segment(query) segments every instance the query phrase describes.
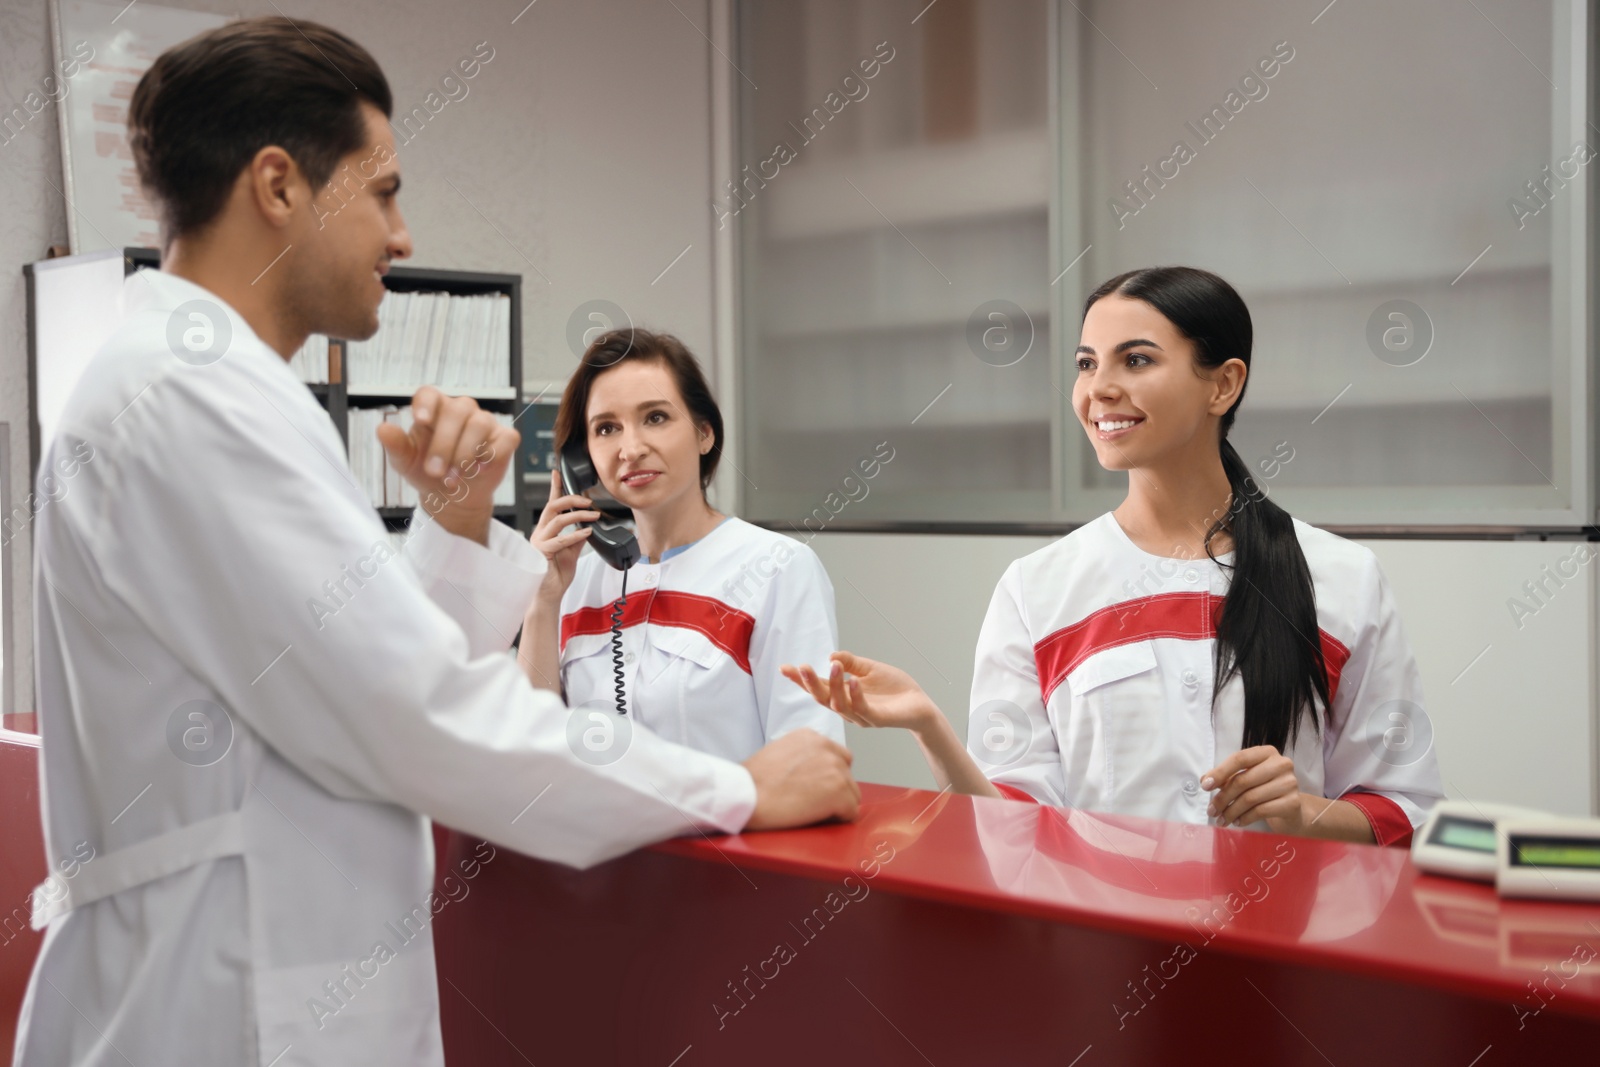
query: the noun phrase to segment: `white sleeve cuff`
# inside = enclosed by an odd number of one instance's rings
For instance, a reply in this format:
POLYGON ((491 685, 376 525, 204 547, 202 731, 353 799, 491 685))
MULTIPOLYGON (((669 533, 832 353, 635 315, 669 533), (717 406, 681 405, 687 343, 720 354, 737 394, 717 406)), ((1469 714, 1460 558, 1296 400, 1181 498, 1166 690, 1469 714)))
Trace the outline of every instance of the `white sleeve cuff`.
POLYGON ((488 547, 448 532, 418 507, 413 513, 405 551, 431 599, 458 623, 467 636, 473 658, 508 649, 545 573, 547 561, 515 528, 491 519, 488 547))
POLYGON ((756 788, 750 772, 740 763, 718 760, 715 768, 716 784, 711 804, 710 823, 727 834, 736 834, 742 831, 753 813, 757 800, 756 788))

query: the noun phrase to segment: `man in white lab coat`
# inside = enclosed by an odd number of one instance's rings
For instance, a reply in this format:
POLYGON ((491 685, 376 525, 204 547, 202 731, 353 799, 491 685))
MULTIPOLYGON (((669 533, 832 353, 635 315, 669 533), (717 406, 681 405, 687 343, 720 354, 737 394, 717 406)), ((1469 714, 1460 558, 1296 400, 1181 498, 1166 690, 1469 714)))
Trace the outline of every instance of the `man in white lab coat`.
POLYGON ((506 650, 543 571, 544 558, 490 514, 493 486, 505 475, 518 439, 470 401, 419 390, 412 433, 386 426, 383 444, 425 500, 404 552, 394 553, 326 414, 286 362, 311 332, 361 339, 373 333, 387 264, 412 250, 400 213, 388 86, 372 57, 346 37, 313 24, 270 19, 237 21, 168 51, 144 77, 131 101, 129 129, 142 180, 164 213, 164 269, 127 280, 127 319, 89 367, 42 458, 41 469, 72 472, 39 521, 36 543, 37 666, 47 852, 58 875, 34 893, 35 921, 47 931, 22 1012, 16 1048, 19 1065, 437 1065, 443 1063, 431 931, 431 818, 530 854, 582 866, 676 834, 785 826, 854 815, 858 799, 845 749, 806 730, 784 736, 741 765, 672 745, 635 726, 625 754, 609 763, 578 758, 558 698, 531 688, 506 650))

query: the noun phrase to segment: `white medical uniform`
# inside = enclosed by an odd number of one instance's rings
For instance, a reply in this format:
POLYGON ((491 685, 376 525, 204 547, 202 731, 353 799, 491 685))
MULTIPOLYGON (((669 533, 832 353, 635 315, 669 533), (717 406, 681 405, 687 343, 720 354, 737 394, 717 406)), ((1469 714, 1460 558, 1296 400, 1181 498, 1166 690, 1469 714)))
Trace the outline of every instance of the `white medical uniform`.
MULTIPOLYGON (((1002 792, 1055 805, 1205 824, 1212 793, 1200 787, 1199 777, 1242 747, 1244 714, 1243 680, 1234 676, 1213 701, 1216 614, 1229 587, 1229 571, 1208 559, 1187 561, 1152 555, 1137 547, 1109 512, 1058 541, 1011 564, 996 587, 976 649, 967 748, 1002 792)), ((1293 526, 1310 568, 1333 708, 1319 733, 1305 720, 1288 752, 1303 793, 1350 801, 1364 811, 1380 843, 1403 843, 1443 793, 1417 671, 1386 581, 1371 550, 1296 520, 1293 526)))
POLYGON ((579 761, 567 740, 568 715, 554 694, 532 689, 506 649, 543 573, 543 558, 512 530, 493 522, 489 548, 450 535, 426 518, 402 555, 389 559, 387 534, 352 475, 331 420, 286 364, 210 292, 172 275, 144 271, 127 281, 128 316, 73 393, 42 466, 91 450, 37 520, 35 588, 43 811, 50 868, 85 841, 95 853, 64 885, 71 898, 35 913, 49 924, 20 1018, 15 1060, 22 1067, 128 1064, 268 1065, 443 1064, 431 933, 433 860, 429 818, 533 855, 583 866, 685 831, 741 829, 756 801, 744 768, 634 730, 627 753, 603 768, 579 761), (204 366, 178 359, 168 339, 200 326, 191 311, 232 332, 224 355, 204 366))
MULTIPOLYGON (((778 736, 803 726, 844 744, 843 720, 779 673, 780 664, 809 664, 826 677, 830 654, 838 647, 833 590, 823 565, 808 545, 730 516, 700 540, 654 564, 640 561, 628 571, 627 600, 621 620, 625 703, 631 717, 665 739, 732 760, 742 760, 778 736)), ((582 555, 561 607, 561 675, 568 703, 574 708, 616 708, 615 667, 611 633, 613 609, 622 588, 622 574, 588 550, 582 555)))

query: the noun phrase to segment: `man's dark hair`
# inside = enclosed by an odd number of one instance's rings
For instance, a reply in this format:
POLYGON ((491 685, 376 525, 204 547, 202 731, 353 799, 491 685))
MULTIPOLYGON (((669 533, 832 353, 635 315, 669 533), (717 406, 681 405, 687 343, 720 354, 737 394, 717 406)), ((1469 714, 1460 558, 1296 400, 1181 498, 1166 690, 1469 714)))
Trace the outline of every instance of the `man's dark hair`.
POLYGON ((220 214, 240 172, 262 148, 278 144, 294 159, 315 191, 327 183, 340 159, 366 144, 368 130, 359 105, 364 100, 391 116, 392 94, 383 72, 369 52, 343 34, 313 22, 277 17, 239 20, 203 33, 164 52, 143 76, 132 95, 127 125, 130 144, 142 185, 157 202, 168 239, 197 233, 220 214))

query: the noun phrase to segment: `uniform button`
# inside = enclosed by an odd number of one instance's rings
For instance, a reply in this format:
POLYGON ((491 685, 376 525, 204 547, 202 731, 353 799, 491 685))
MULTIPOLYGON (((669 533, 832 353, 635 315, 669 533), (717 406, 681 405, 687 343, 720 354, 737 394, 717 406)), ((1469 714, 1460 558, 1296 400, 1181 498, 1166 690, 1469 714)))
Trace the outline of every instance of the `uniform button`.
POLYGON ((1192 778, 1185 778, 1182 783, 1182 789, 1187 795, 1194 796, 1198 790, 1198 782, 1192 778))
POLYGON ((635 659, 635 653, 630 651, 625 654, 623 658, 624 659, 624 663, 629 664, 633 663, 635 659))
POLYGON ((645 575, 645 584, 650 585, 654 585, 657 583, 658 577, 655 572, 650 572, 645 575))
POLYGON ((1195 671, 1191 669, 1183 671, 1182 680, 1185 685, 1190 687, 1194 687, 1198 685, 1198 677, 1195 671))
POLYGON ((1184 579, 1191 584, 1197 582, 1199 578, 1198 571, 1192 568, 1190 568, 1184 571, 1184 579))

